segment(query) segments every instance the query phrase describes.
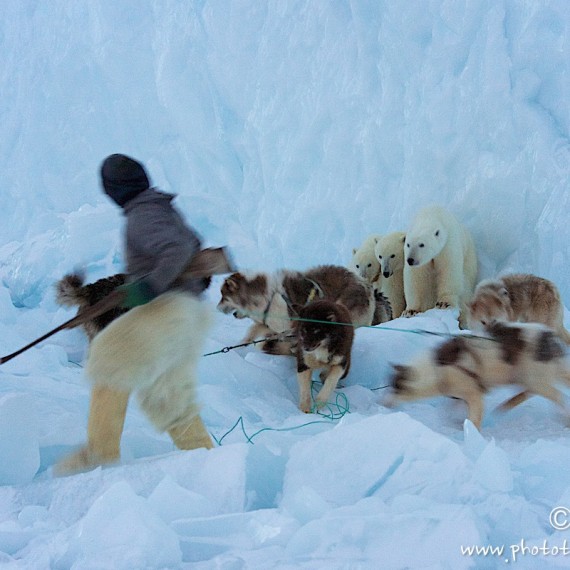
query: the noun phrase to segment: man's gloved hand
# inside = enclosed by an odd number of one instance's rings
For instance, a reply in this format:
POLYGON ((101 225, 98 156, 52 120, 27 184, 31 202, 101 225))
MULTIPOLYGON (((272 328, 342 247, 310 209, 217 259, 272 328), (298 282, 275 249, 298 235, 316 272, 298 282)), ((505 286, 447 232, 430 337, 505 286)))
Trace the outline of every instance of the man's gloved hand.
POLYGON ((144 305, 156 297, 156 296, 151 287, 147 282, 142 279, 134 282, 121 285, 115 289, 125 298, 120 302, 120 307, 129 309, 140 305, 144 305))

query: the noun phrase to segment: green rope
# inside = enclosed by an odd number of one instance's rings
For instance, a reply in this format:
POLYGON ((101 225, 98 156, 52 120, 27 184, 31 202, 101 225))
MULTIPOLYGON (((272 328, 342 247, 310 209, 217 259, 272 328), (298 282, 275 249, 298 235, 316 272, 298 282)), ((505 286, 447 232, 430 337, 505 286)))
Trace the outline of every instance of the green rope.
MULTIPOLYGON (((243 418, 241 415, 230 429, 218 439, 211 433, 212 437, 217 444, 221 446, 224 439, 228 436, 239 426, 248 444, 254 444, 253 439, 262 433, 267 431, 282 432, 288 432, 312 425, 319 424, 328 424, 332 422, 340 420, 345 415, 350 412, 348 399, 343 392, 337 392, 335 404, 328 402, 325 406, 329 412, 327 414, 313 406, 312 413, 321 416, 324 420, 315 420, 287 428, 277 428, 265 427, 260 429, 249 435, 246 430, 243 418), (336 407, 336 411, 334 411, 333 407, 336 407)), ((316 382, 313 381, 311 387, 313 398, 314 400, 314 393, 316 382)))
MULTIPOLYGON (((321 416, 324 420, 315 420, 287 428, 278 428, 264 427, 249 435, 246 430, 243 417, 239 417, 231 428, 219 438, 211 434, 216 443, 221 447, 223 440, 227 437, 239 426, 248 444, 254 444, 253 440, 262 433, 267 431, 282 432, 288 432, 312 425, 333 422, 339 420, 350 412, 348 399, 343 392, 336 392, 336 399, 334 404, 329 402, 319 410, 314 404, 311 412, 321 416), (327 412, 323 412, 325 408, 327 412)), ((364 325, 360 328, 367 328, 412 334, 434 336, 449 338, 460 336, 468 338, 475 338, 494 341, 493 338, 470 334, 462 334, 437 332, 420 329, 401 329, 377 325, 364 325)), ((227 353, 233 349, 257 344, 269 340, 289 338, 293 338, 297 335, 291 334, 280 337, 277 333, 268 337, 232 346, 228 346, 216 351, 204 354, 201 356, 209 356, 222 353, 227 353)), ((288 317, 275 317, 283 320, 311 322, 332 325, 357 327, 352 323, 345 323, 286 316, 288 317)), ((391 386, 385 385, 369 389, 373 391, 385 389, 391 386)), ((316 382, 312 382, 311 389, 313 400, 316 382)))
MULTIPOLYGON (((418 334, 420 335, 444 337, 451 338, 457 337, 468 338, 476 338, 484 340, 489 340, 496 341, 493 338, 484 336, 477 335, 470 333, 462 334, 431 331, 423 329, 402 329, 384 326, 383 324, 375 325, 362 325, 358 326, 352 323, 346 323, 324 320, 309 319, 296 317, 290 317, 289 320, 293 320, 309 322, 347 326, 351 326, 355 328, 370 328, 376 330, 382 330, 396 332, 418 334)), ((286 317, 277 317, 281 319, 286 317)))
MULTIPOLYGON (((363 325, 358 327, 352 323, 346 323, 324 320, 311 319, 296 317, 275 317, 285 320, 292 320, 317 323, 330 325, 347 326, 351 326, 355 328, 371 328, 375 330, 415 334, 427 336, 436 336, 446 338, 462 337, 463 338, 472 338, 496 342, 496 339, 489 337, 477 335, 469 333, 463 334, 439 332, 420 329, 401 329, 392 327, 388 327, 380 325, 363 325)), ((216 351, 211 352, 201 355, 204 357, 223 353, 224 354, 234 349, 256 344, 270 340, 280 340, 286 338, 295 338, 294 333, 279 337, 277 332, 275 335, 232 346, 228 346, 216 351)))

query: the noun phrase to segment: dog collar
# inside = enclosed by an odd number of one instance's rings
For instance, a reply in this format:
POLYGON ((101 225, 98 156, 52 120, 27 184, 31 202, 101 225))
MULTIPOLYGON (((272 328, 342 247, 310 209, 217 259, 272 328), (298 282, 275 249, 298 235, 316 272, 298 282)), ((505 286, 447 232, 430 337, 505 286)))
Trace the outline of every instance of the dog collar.
POLYGON ((262 324, 266 326, 266 322, 269 312, 272 303, 276 293, 274 290, 267 304, 263 313, 263 315, 262 324))

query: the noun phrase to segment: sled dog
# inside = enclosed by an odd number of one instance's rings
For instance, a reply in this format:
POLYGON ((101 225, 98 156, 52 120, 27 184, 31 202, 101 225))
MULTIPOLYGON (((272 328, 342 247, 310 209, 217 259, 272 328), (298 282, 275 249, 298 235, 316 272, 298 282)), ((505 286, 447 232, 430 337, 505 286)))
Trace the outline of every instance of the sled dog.
POLYGON ((535 323, 494 323, 488 327, 489 338, 480 337, 458 336, 421 355, 409 365, 395 365, 391 381, 392 389, 391 402, 409 401, 441 395, 451 396, 465 401, 468 408, 468 417, 479 430, 483 416, 483 398, 485 393, 496 385, 520 385, 525 390, 504 403, 502 409, 509 409, 521 403, 533 394, 540 395, 552 401, 567 411, 562 394, 554 385, 561 380, 570 386, 570 370, 564 360, 566 346, 551 328, 535 323))
POLYGON ((293 331, 294 323, 292 318, 294 314, 293 306, 302 306, 315 299, 324 299, 344 305, 348 311, 351 321, 355 327, 376 324, 389 313, 389 303, 384 297, 377 303, 372 286, 347 268, 331 265, 321 265, 306 271, 282 270, 272 273, 263 273, 245 274, 240 272, 234 273, 225 279, 221 287, 221 299, 217 306, 218 310, 226 314, 232 314, 237 318, 251 318, 254 322, 244 341, 249 342, 261 334, 269 339, 262 344, 262 350, 271 354, 294 354, 296 341, 283 339, 293 331))
MULTIPOLYGON (((84 284, 85 277, 81 272, 66 275, 56 283, 56 300, 60 305, 69 307, 78 306, 78 316, 86 309, 104 298, 117 287, 125 283, 126 275, 121 273, 106 277, 89 284, 84 284)), ((90 341, 104 328, 115 319, 125 313, 127 309, 116 307, 88 321, 82 325, 90 341)))
POLYGON ((297 374, 300 396, 299 408, 306 413, 311 412, 311 382, 313 370, 322 370, 320 376, 323 386, 315 398, 315 404, 318 409, 324 406, 340 380, 346 377, 350 369, 351 353, 354 335, 354 330, 348 310, 341 304, 326 300, 317 300, 299 308, 298 313, 299 320, 295 321, 294 328, 298 342, 296 354, 297 360, 297 374))
POLYGON ((564 327, 563 323, 564 311, 559 291, 555 284, 548 280, 531 274, 509 274, 494 280, 484 280, 477 285, 473 298, 469 305, 468 327, 473 331, 484 330, 487 325, 496 321, 525 322, 537 322, 553 328, 566 343, 570 345, 570 334, 564 327))

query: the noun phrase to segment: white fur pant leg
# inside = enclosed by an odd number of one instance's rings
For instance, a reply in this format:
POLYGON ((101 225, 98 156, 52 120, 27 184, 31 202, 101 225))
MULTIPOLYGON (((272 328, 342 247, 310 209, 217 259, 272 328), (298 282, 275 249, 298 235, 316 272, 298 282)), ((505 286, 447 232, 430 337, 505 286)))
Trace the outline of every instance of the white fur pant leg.
POLYGON ((86 373, 94 384, 104 384, 120 390, 131 391, 151 386, 165 372, 185 362, 196 362, 201 354, 204 337, 211 323, 211 308, 203 302, 191 296, 179 293, 167 293, 144 305, 135 308, 113 322, 94 338, 90 348, 90 352, 86 367, 86 373))
POLYGON ((200 414, 196 398, 196 367, 202 352, 203 341, 212 319, 209 306, 194 297, 179 293, 170 293, 161 296, 146 305, 133 309, 112 323, 93 340, 87 365, 87 373, 95 385, 107 385, 124 391, 137 391, 141 406, 155 426, 161 431, 169 430, 179 424, 189 423, 200 414))
POLYGON ((198 415, 199 409, 196 399, 196 392, 195 361, 189 362, 182 361, 174 365, 158 377, 152 385, 143 389, 138 392, 138 398, 141 407, 159 431, 165 431, 180 422, 198 415))
POLYGON ((65 475, 83 471, 97 465, 111 463, 120 459, 120 442, 130 393, 115 390, 106 386, 94 386, 91 393, 91 397, 88 428, 88 440, 86 445, 57 464, 54 469, 55 475, 65 475))
POLYGON ((201 447, 212 448, 213 443, 200 418, 196 395, 196 378, 195 374, 196 360, 192 359, 175 366, 160 376, 153 385, 138 392, 140 405, 148 417, 159 431, 168 431, 177 447, 181 449, 193 449, 201 447))

